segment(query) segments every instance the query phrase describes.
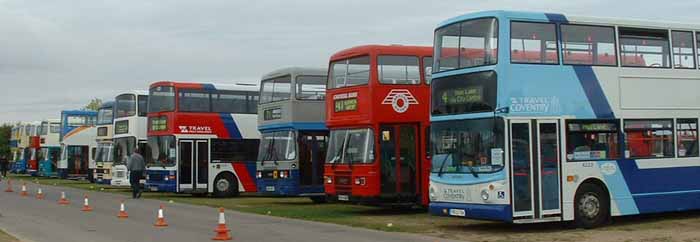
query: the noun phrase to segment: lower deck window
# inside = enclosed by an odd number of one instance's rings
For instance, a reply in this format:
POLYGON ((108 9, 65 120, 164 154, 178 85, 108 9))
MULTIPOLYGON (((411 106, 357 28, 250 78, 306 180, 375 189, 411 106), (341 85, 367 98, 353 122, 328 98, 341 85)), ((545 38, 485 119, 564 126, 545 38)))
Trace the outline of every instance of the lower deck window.
POLYGON ((698 157, 698 119, 677 119, 676 127, 677 133, 678 153, 678 157, 698 157))
POLYGON ((674 157, 673 123, 674 120, 669 119, 665 120, 625 120, 624 128, 626 135, 626 157, 631 158, 659 158, 674 157))
POLYGON ((618 148, 618 122, 614 120, 597 120, 593 121, 577 120, 567 122, 567 160, 572 161, 594 160, 615 159, 619 157, 618 148))

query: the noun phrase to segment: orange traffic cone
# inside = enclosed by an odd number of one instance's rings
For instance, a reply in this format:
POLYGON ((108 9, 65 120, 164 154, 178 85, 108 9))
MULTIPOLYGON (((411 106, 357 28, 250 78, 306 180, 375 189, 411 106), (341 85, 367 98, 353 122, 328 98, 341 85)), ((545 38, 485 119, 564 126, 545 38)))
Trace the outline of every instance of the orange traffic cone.
POLYGON ((163 207, 163 205, 161 204, 157 214, 157 219, 155 224, 153 225, 156 227, 167 227, 168 225, 164 218, 163 207))
POLYGON ((124 202, 123 200, 120 204, 120 210, 117 216, 119 218, 128 218, 128 215, 126 211, 125 212, 125 207, 124 202))
POLYGON ((219 208, 219 217, 218 226, 213 230, 217 233, 216 236, 211 240, 225 241, 232 240, 232 238, 230 234, 230 229, 227 228, 225 218, 224 212, 224 208, 219 208))
POLYGON ((84 205, 81 210, 81 211, 88 212, 93 210, 89 205, 88 197, 87 194, 84 197, 84 205))
POLYGON ((39 187, 36 195, 36 199, 41 200, 45 199, 44 198, 44 195, 41 188, 40 189, 39 187))
POLYGON ((68 205, 69 203, 69 202, 66 198, 65 192, 61 192, 61 197, 58 201, 58 204, 63 205, 68 205))
POLYGON ((20 195, 25 197, 29 195, 28 194, 26 186, 26 182, 22 185, 20 195))
POLYGON ((7 187, 5 191, 6 192, 14 192, 12 188, 11 179, 8 178, 7 181, 7 187))

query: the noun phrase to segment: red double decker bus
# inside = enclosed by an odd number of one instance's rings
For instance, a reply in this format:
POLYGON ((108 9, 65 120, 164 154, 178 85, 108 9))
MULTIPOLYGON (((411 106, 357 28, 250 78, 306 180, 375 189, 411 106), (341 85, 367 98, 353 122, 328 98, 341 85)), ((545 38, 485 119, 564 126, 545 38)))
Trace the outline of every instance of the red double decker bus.
POLYGON ((427 205, 430 164, 428 149, 430 87, 429 83, 432 61, 432 47, 392 45, 391 46, 370 45, 355 47, 340 51, 330 58, 326 105, 326 124, 331 131, 324 172, 325 192, 331 200, 374 203, 402 203, 427 205))

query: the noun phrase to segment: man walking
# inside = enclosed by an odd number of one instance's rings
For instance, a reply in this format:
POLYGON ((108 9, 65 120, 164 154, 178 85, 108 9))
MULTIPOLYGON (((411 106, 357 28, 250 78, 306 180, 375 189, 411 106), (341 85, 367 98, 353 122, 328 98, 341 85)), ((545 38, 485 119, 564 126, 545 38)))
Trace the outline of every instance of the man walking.
POLYGON ((136 199, 141 197, 140 180, 143 175, 145 168, 145 163, 144 159, 140 153, 141 152, 137 146, 132 155, 128 159, 127 164, 127 168, 130 173, 130 182, 132 190, 132 198, 136 199))
POLYGON ((7 176, 7 171, 9 167, 9 161, 5 155, 1 155, 3 156, 0 156, 0 171, 1 173, 3 178, 7 176))

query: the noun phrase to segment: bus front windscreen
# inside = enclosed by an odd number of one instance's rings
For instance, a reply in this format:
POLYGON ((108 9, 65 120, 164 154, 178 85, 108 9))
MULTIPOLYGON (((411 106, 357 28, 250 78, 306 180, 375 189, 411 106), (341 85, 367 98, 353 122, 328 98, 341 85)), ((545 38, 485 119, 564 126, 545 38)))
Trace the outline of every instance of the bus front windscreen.
POLYGON ((294 160, 296 157, 296 144, 295 142, 296 132, 289 130, 285 131, 279 131, 264 133, 262 135, 259 152, 258 159, 260 161, 283 161, 294 160))
POLYGON ((108 107, 106 108, 102 108, 98 110, 97 120, 97 124, 100 125, 107 125, 112 124, 113 120, 113 111, 114 111, 112 107, 108 107))
POLYGON ((331 130, 330 135, 329 148, 327 152, 326 163, 343 163, 347 164, 362 163, 372 163, 374 160, 374 136, 372 130, 368 128, 364 128, 360 129, 347 129, 331 130))
POLYGON ((113 154, 113 144, 111 143, 98 143, 97 146, 95 158, 95 162, 101 163, 102 162, 112 162, 114 157, 113 154))
POLYGON ((176 162, 176 145, 174 136, 152 136, 148 138, 148 148, 149 152, 144 152, 144 158, 146 161, 147 166, 157 166, 168 167, 175 166, 176 162))
POLYGON ((129 156, 131 155, 136 144, 136 140, 135 137, 123 137, 119 138, 115 138, 113 142, 113 152, 114 158, 111 160, 116 164, 120 164, 125 165, 129 156))
POLYGON ((291 96, 291 76, 290 75, 265 80, 261 81, 262 89, 259 103, 267 103, 280 101, 289 100, 291 96))
POLYGON ((364 56, 362 57, 357 57, 349 59, 336 61, 331 63, 331 67, 329 81, 327 87, 328 89, 352 86, 364 85, 369 83, 370 71, 370 60, 369 56, 364 56))
POLYGON ((484 118, 486 119, 463 120, 455 120, 451 121, 435 122, 431 124, 431 129, 432 155, 432 171, 439 174, 446 173, 489 173, 499 171, 504 167, 504 121, 500 118, 484 118))
POLYGON ((498 53, 498 21, 494 18, 480 18, 451 24, 440 28, 435 31, 434 50, 434 64, 433 71, 437 72, 455 69, 472 67, 496 64, 498 53))
POLYGON ((136 95, 130 94, 123 94, 116 97, 116 118, 130 117, 136 115, 137 106, 136 95))
POLYGON ((175 92, 174 87, 163 86, 159 86, 150 89, 148 101, 148 108, 149 112, 155 112, 174 111, 175 107, 175 92))

